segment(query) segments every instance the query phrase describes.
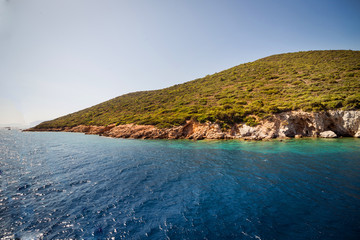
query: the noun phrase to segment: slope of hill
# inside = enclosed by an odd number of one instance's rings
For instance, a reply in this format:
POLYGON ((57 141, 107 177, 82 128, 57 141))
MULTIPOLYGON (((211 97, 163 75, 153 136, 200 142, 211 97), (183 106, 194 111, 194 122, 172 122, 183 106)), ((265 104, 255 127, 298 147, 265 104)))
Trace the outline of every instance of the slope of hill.
POLYGON ((250 126, 255 126, 259 120, 268 118, 273 114, 289 111, 300 110, 308 112, 319 112, 334 109, 351 110, 360 109, 360 51, 342 50, 329 50, 327 51, 314 51, 280 54, 267 57, 253 62, 242 64, 215 74, 160 90, 137 92, 126 94, 77 112, 37 125, 33 130, 70 127, 81 125, 90 125, 105 126, 110 124, 121 125, 131 123, 141 125, 153 125, 159 128, 167 128, 184 124, 187 120, 192 119, 201 123, 210 122, 217 123, 225 130, 237 123, 245 123, 250 126))

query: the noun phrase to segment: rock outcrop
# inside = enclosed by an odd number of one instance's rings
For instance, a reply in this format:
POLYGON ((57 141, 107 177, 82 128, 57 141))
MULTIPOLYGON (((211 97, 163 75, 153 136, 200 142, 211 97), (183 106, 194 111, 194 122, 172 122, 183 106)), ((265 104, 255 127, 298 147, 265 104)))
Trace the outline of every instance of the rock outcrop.
POLYGON ((320 137, 325 138, 336 138, 337 136, 334 132, 329 130, 330 131, 325 131, 320 133, 320 137))
MULTIPOLYGON (((192 139, 196 140, 207 139, 236 139, 257 140, 277 138, 281 138, 322 137, 326 138, 343 136, 348 137, 360 137, 360 111, 350 111, 334 110, 325 112, 312 112, 294 111, 275 114, 266 119, 260 120, 258 126, 249 126, 245 124, 234 124, 231 129, 223 130, 218 123, 201 123, 191 120, 183 125, 170 128, 161 129, 151 125, 142 125, 128 124, 124 125, 92 126, 78 125, 80 126, 49 129, 44 129, 39 131, 55 131, 80 132, 87 134, 96 134, 104 136, 119 138, 167 139, 192 139)), ((30 131, 38 131, 34 130, 30 129, 30 131)))
POLYGON ((262 139, 294 137, 298 138, 303 137, 320 137, 322 132, 332 131, 334 133, 327 136, 332 137, 340 136, 351 137, 349 136, 360 137, 360 111, 352 111, 332 110, 334 111, 320 112, 313 112, 293 111, 276 114, 267 119, 260 121, 260 124, 254 127, 250 127, 246 125, 241 125, 239 128, 239 135, 235 135, 235 137, 249 137, 255 139, 262 139))

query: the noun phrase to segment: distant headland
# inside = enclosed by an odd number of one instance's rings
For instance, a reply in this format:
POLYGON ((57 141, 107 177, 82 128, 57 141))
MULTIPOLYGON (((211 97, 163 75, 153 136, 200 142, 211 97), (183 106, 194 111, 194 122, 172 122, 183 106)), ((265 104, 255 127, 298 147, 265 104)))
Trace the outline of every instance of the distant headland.
POLYGON ((25 131, 58 131, 81 132, 122 138, 207 139, 263 139, 297 137, 336 137, 345 136, 360 137, 360 51, 342 50, 327 50, 325 51, 311 51, 273 55, 253 62, 242 64, 215 74, 164 89, 129 93, 80 111, 49 121, 44 122, 25 131))

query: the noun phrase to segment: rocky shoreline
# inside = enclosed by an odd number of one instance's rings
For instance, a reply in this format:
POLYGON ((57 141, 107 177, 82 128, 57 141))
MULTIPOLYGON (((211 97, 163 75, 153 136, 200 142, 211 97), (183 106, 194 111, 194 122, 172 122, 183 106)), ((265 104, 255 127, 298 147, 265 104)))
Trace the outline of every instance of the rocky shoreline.
POLYGON ((334 110, 325 112, 312 112, 294 111, 275 114, 268 118, 260 121, 258 125, 252 127, 245 124, 235 124, 229 129, 223 131, 218 123, 201 123, 191 120, 183 125, 170 128, 160 129, 151 125, 137 125, 135 124, 99 126, 89 126, 81 125, 73 127, 69 127, 45 129, 28 129, 24 131, 52 131, 75 132, 85 133, 117 138, 152 139, 192 139, 196 140, 209 139, 233 139, 256 140, 262 140, 278 138, 290 138, 313 137, 331 138, 340 137, 360 137, 360 111, 353 111, 334 110))

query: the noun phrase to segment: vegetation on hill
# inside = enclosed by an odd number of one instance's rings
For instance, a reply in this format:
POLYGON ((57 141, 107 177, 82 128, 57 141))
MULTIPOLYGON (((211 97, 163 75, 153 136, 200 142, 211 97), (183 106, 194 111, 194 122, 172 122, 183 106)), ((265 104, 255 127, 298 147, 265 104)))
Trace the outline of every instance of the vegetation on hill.
POLYGON ((39 129, 81 125, 100 125, 137 123, 135 124, 155 125, 159 127, 169 127, 182 124, 187 120, 192 118, 202 122, 208 121, 221 123, 224 128, 234 123, 245 122, 250 125, 256 125, 256 118, 264 118, 271 114, 289 110, 320 111, 335 109, 360 109, 360 51, 340 50, 333 50, 329 51, 314 51, 291 53, 275 55, 252 62, 239 65, 215 74, 160 90, 137 92, 126 94, 94 106, 56 119, 39 124, 35 129, 39 129))

